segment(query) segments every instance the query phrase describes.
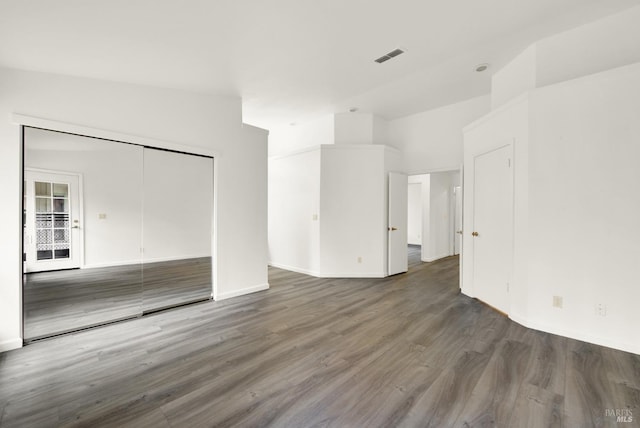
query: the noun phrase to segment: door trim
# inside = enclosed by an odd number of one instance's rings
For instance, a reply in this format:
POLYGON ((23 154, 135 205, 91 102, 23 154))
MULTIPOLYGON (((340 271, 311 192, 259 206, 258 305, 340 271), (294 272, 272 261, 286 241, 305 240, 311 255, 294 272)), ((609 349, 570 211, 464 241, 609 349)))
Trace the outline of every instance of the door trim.
MULTIPOLYGON (((512 137, 508 138, 497 139, 494 144, 484 144, 476 150, 470 150, 465 153, 465 161, 462 173, 463 210, 462 219, 463 230, 460 262, 461 264, 461 292, 466 295, 475 298, 476 296, 473 283, 474 275, 474 258, 473 243, 471 233, 473 232, 475 203, 474 199, 475 193, 475 159, 479 156, 510 146, 512 162, 511 175, 512 184, 511 189, 511 198, 513 214, 515 220, 515 191, 516 185, 515 178, 516 176, 515 169, 517 165, 516 152, 516 139, 512 137)), ((511 253, 512 255, 510 265, 511 276, 513 273, 513 253, 515 234, 515 221, 513 221, 511 227, 511 253)), ((511 277, 510 283, 512 283, 513 278, 511 277)))
MULTIPOLYGON (((84 236, 84 223, 83 182, 83 174, 76 172, 72 172, 39 168, 35 168, 24 166, 23 169, 22 185, 24 186, 27 172, 50 174, 72 176, 76 177, 78 180, 78 217, 81 227, 79 230, 79 235, 77 246, 78 246, 77 250, 79 253, 79 268, 85 268, 84 236)), ((24 235, 22 238, 22 253, 25 254, 25 248, 24 235)), ((23 260, 22 270, 23 274, 26 273, 26 262, 23 260)), ((25 207, 23 207, 24 212, 25 207)))
MULTIPOLYGON (((481 301, 504 315, 509 316, 511 305, 511 286, 513 282, 513 269, 515 220, 515 139, 498 144, 489 149, 474 153, 471 158, 472 176, 471 200, 472 204, 468 212, 470 218, 471 228, 465 232, 468 237, 476 230, 475 224, 476 188, 475 190, 476 174, 476 161, 479 157, 507 148, 509 149, 510 165, 509 173, 510 185, 509 191, 511 219, 510 231, 508 264, 507 277, 507 308, 500 309, 493 306, 490 302, 481 301)), ((474 296, 478 296, 475 287, 475 240, 470 238, 469 246, 471 251, 469 267, 470 272, 471 286, 474 296)), ((463 250, 465 245, 463 243, 463 250)))

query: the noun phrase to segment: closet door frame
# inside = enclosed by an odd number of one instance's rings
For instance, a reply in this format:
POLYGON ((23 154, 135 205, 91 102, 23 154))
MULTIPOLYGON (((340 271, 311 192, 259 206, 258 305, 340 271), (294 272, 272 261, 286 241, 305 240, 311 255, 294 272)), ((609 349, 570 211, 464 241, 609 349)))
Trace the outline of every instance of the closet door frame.
MULTIPOLYGON (((220 156, 218 152, 209 148, 182 144, 156 139, 90 127, 82 125, 67 123, 54 120, 13 113, 11 122, 20 127, 21 142, 20 146, 21 156, 20 175, 20 196, 24 193, 23 185, 25 177, 24 170, 24 156, 25 150, 24 131, 25 127, 29 127, 98 139, 119 143, 130 144, 191 155, 203 156, 212 158, 213 168, 213 184, 211 242, 211 298, 214 299, 217 294, 217 262, 218 258, 217 241, 217 200, 218 194, 217 183, 218 161, 220 156)), ((21 337, 24 343, 24 308, 23 285, 21 280, 19 308, 21 337)), ((22 264, 24 245, 21 238, 19 249, 20 259, 22 264)), ((22 218, 24 208, 21 202, 19 216, 22 218)))

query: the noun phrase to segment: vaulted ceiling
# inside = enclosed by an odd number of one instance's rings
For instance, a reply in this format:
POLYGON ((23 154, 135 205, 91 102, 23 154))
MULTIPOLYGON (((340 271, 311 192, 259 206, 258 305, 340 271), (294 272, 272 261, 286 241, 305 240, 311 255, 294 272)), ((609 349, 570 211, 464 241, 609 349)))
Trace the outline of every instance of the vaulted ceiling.
POLYGON ((639 4, 640 0, 455 0, 446 1, 420 0, 73 0, 60 1, 42 0, 19 1, 0 0, 0 66, 174 88, 216 94, 237 95, 243 97, 243 116, 247 123, 269 128, 292 122, 300 123, 322 114, 345 111, 352 106, 389 119, 488 93, 491 74, 522 49, 536 40, 639 4), (399 46, 407 52, 381 65, 373 60, 399 46), (478 63, 490 63, 490 68, 484 74, 473 71, 478 63))

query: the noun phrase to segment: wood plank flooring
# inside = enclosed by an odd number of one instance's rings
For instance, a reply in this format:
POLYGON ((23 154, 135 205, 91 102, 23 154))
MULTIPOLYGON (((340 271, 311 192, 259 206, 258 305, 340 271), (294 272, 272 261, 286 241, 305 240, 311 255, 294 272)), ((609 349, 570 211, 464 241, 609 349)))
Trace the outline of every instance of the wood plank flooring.
POLYGON ((106 323, 116 320, 139 316, 144 312, 182 304, 190 301, 206 299, 211 296, 211 257, 203 257, 152 263, 96 268, 54 271, 25 274, 23 291, 24 305, 24 333, 26 339, 35 339, 106 323))
POLYGON ((412 248, 409 273, 384 279, 321 279, 270 268, 271 290, 224 301, 203 303, 97 329, 38 342, 21 349, 0 354, 0 427, 55 427, 59 426, 116 427, 326 427, 439 427, 460 426, 545 427, 640 426, 640 356, 526 329, 458 292, 458 257, 420 264, 418 250, 412 248), (633 423, 618 423, 604 412, 608 409, 629 409, 633 415, 633 423))

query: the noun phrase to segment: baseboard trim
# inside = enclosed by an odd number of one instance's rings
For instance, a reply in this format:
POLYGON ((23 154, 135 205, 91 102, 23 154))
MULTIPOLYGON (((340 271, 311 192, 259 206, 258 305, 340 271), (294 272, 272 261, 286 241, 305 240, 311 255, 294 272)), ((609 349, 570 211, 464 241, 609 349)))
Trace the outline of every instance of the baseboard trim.
POLYGON ((233 291, 224 293, 220 293, 214 294, 214 300, 218 301, 240 296, 257 292, 262 291, 269 289, 269 283, 264 283, 266 284, 262 284, 233 291))
POLYGON ((96 263, 86 264, 80 268, 83 269, 90 269, 97 268, 114 267, 132 265, 140 265, 152 263, 163 262, 176 261, 190 259, 194 259, 212 257, 209 255, 190 255, 188 256, 178 256, 162 258, 129 260, 112 262, 96 263))
POLYGON ((324 273, 319 277, 326 278, 383 278, 388 276, 385 272, 375 273, 355 273, 349 272, 351 273, 324 273))
POLYGON ((576 331, 571 329, 559 328, 542 323, 531 321, 523 317, 516 315, 509 315, 509 318, 518 323, 528 328, 573 339, 615 349, 640 355, 640 346, 637 344, 622 342, 589 334, 584 332, 576 331))
POLYGON ((422 258, 421 260, 424 262, 431 262, 444 258, 451 256, 447 253, 448 254, 442 254, 434 257, 430 257, 422 258))
POLYGON ((320 278, 383 278, 387 276, 386 272, 374 273, 356 273, 352 272, 346 273, 323 273, 317 271, 313 271, 305 269, 277 263, 270 262, 269 265, 273 267, 290 271, 320 278))
POLYGON ((320 277, 320 273, 317 271, 310 270, 287 265, 283 264, 270 262, 269 265, 275 268, 286 270, 294 272, 312 276, 316 277, 320 277))
POLYGON ((0 353, 20 348, 23 346, 23 342, 21 338, 16 338, 8 340, 7 340, 0 342, 0 353))

